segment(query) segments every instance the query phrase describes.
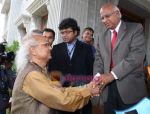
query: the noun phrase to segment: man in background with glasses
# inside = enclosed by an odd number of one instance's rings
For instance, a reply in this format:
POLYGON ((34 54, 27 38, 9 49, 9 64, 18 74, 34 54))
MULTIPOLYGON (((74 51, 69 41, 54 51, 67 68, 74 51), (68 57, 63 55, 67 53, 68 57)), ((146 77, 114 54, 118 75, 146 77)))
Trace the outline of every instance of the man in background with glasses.
MULTIPOLYGON (((59 44, 53 46, 52 53, 52 59, 50 62, 49 67, 49 71, 54 71, 58 70, 58 71, 62 72, 62 73, 64 77, 64 81, 63 86, 79 86, 84 84, 90 81, 91 76, 92 78, 93 68, 93 57, 92 50, 91 46, 82 42, 78 40, 78 36, 80 32, 80 29, 78 25, 76 20, 72 18, 66 18, 60 22, 59 27, 60 33, 63 40, 63 42, 59 44)), ((91 104, 86 105, 84 108, 73 113, 67 112, 62 112, 62 114, 91 114, 91 104)))

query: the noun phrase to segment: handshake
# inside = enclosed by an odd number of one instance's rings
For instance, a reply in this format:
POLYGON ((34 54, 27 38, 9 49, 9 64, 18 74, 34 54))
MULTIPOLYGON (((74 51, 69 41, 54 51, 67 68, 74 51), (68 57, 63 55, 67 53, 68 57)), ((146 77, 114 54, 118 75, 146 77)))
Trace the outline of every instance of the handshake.
POLYGON ((92 81, 88 84, 87 85, 87 89, 88 87, 91 92, 92 97, 95 96, 99 96, 105 85, 104 82, 101 81, 101 76, 98 72, 94 77, 92 81))
POLYGON ((87 85, 88 88, 90 89, 92 96, 99 96, 102 91, 104 87, 110 83, 115 80, 115 79, 112 73, 108 73, 102 74, 97 73, 94 77, 92 81, 88 84, 87 85))

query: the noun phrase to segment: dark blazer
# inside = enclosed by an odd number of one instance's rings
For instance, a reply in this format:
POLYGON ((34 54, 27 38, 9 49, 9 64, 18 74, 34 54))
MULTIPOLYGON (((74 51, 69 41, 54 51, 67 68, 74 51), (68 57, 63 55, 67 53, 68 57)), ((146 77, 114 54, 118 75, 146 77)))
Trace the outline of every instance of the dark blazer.
POLYGON ((64 76, 65 75, 66 75, 81 76, 92 76, 93 72, 93 64, 94 60, 92 51, 92 47, 89 45, 82 42, 78 40, 77 40, 73 55, 71 61, 68 55, 67 48, 67 44, 65 43, 64 42, 56 45, 55 44, 52 50, 52 60, 51 58, 50 63, 48 69, 50 71, 54 70, 58 70, 62 72, 64 76))
MULTIPOLYGON (((122 100, 126 104, 134 103, 138 101, 142 98, 147 95, 147 93, 145 83, 144 70, 143 63, 145 55, 145 42, 143 32, 143 28, 141 24, 124 22, 122 21, 117 37, 117 42, 113 50, 112 55, 113 61, 115 65, 113 69, 112 70, 116 75, 118 78, 118 80, 116 80, 117 87, 122 100)), ((97 50, 94 65, 94 74, 98 72, 102 73, 106 73, 110 72, 111 52, 111 35, 110 30, 106 30, 102 37, 99 37, 97 44, 97 50)), ((107 101, 108 89, 109 84, 104 90, 102 94, 103 98, 103 101, 107 101)))

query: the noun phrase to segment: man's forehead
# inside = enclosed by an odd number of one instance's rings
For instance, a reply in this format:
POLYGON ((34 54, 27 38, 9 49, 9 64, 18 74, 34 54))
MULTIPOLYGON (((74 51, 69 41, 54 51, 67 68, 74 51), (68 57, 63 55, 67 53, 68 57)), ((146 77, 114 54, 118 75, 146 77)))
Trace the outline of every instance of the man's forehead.
POLYGON ((66 28, 59 30, 62 31, 72 30, 74 30, 70 27, 66 28))
POLYGON ((55 35, 51 32, 45 31, 43 32, 43 36, 53 36, 55 35))
POLYGON ((113 9, 113 5, 111 4, 106 4, 102 6, 100 10, 100 13, 105 12, 111 12, 113 9))
POLYGON ((84 32, 84 33, 87 32, 93 33, 93 31, 86 29, 84 32))
POLYGON ((114 10, 110 8, 102 8, 100 11, 100 13, 105 13, 112 12, 114 10))
POLYGON ((41 35, 33 35, 33 38, 40 43, 47 42, 49 41, 48 38, 45 37, 41 35))

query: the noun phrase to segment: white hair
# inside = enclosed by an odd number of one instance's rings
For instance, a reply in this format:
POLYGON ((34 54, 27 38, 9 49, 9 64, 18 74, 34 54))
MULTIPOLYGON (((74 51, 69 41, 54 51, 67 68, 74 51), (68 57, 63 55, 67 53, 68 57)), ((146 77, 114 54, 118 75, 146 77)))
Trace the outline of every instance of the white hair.
POLYGON ((29 51, 30 47, 38 45, 38 42, 34 39, 32 35, 27 35, 24 42, 20 47, 16 54, 15 60, 16 68, 17 68, 17 72, 19 72, 23 70, 28 62, 30 61, 30 57, 29 53, 30 55, 29 51))
POLYGON ((122 17, 121 13, 118 7, 114 5, 113 6, 113 10, 118 12, 120 19, 122 17))

